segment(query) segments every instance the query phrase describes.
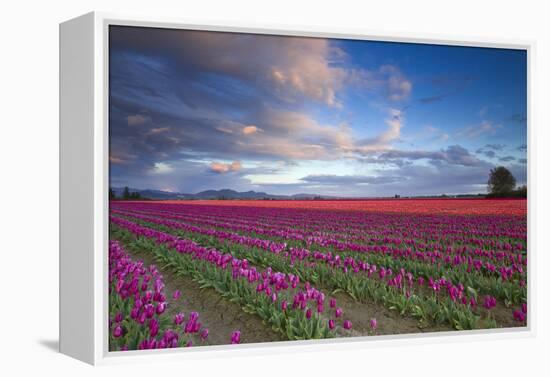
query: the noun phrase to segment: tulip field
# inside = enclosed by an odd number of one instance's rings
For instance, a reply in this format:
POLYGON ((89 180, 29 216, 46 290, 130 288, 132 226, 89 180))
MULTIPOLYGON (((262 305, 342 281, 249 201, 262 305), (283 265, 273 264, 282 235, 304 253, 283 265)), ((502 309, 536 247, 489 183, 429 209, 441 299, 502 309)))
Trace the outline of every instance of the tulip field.
POLYGON ((262 201, 258 200, 192 201, 110 201, 109 286, 109 348, 114 351, 329 338, 514 327, 527 326, 527 221, 525 200, 472 199, 397 199, 381 200, 262 201))

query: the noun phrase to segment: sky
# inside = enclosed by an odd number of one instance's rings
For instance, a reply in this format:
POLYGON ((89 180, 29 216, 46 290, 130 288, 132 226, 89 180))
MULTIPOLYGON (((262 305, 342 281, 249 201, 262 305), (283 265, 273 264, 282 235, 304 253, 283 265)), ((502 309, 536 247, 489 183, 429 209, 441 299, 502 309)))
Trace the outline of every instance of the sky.
POLYGON ((527 182, 527 59, 525 51, 421 44, 295 37, 117 26, 110 26, 109 78, 110 186, 192 193, 210 189, 251 190, 283 195, 303 193, 351 197, 485 193, 490 170, 498 165, 508 167, 520 185, 527 182))

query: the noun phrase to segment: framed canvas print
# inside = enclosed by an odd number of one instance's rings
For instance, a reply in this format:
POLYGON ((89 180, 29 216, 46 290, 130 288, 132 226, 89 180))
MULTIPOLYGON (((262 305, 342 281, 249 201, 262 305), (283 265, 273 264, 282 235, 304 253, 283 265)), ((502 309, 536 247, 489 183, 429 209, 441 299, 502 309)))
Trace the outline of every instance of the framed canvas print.
POLYGON ((174 357, 221 350, 238 353, 299 347, 338 347, 346 343, 400 342, 427 338, 512 336, 532 332, 529 265, 533 251, 528 247, 529 137, 530 43, 438 40, 348 32, 255 29, 240 25, 200 25, 90 13, 60 25, 60 215, 61 219, 60 282, 60 351, 92 364, 146 357, 174 357))

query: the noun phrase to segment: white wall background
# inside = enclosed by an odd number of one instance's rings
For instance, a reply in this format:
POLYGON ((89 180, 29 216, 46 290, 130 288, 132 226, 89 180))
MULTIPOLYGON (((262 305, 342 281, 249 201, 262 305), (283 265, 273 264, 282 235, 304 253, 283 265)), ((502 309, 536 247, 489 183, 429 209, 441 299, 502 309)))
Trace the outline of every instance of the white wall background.
POLYGON ((463 0, 459 2, 434 1, 353 1, 349 0, 300 2, 296 0, 245 1, 125 0, 37 1, 3 1, 1 6, 0 111, 1 121, 0 152, 1 156, 0 253, 1 302, 0 311, 0 369, 4 375, 28 373, 68 373, 81 376, 94 375, 199 375, 207 372, 223 375, 260 373, 266 376, 286 374, 337 375, 437 375, 456 376, 471 373, 486 375, 540 375, 549 369, 548 352, 550 348, 549 321, 549 252, 545 240, 548 200, 544 188, 548 188, 548 174, 543 171, 548 155, 549 118, 547 109, 550 62, 550 28, 548 24, 549 11, 542 1, 479 1, 463 0), (536 159, 538 168, 530 185, 536 182, 539 193, 536 199, 536 227, 532 228, 536 245, 537 290, 536 294, 537 336, 525 339, 440 343, 435 341, 422 344, 374 348, 354 348, 345 351, 299 352, 284 355, 225 358, 154 364, 93 368, 54 352, 58 335, 58 23, 92 10, 187 18, 194 20, 234 21, 279 24, 359 28, 365 31, 426 33, 442 37, 522 38, 536 40, 534 96, 535 113, 533 118, 537 142, 536 159))

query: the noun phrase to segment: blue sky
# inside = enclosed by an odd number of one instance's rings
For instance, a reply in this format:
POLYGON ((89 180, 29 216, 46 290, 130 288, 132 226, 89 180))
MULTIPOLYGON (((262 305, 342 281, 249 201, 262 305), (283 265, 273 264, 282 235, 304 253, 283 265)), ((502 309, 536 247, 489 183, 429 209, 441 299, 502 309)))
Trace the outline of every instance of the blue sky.
POLYGON ((193 193, 208 189, 256 190, 276 194, 311 193, 344 196, 373 196, 447 194, 485 192, 489 170, 496 166, 508 166, 520 185, 526 182, 526 52, 514 50, 343 40, 127 27, 112 27, 110 34, 110 185, 193 193))

